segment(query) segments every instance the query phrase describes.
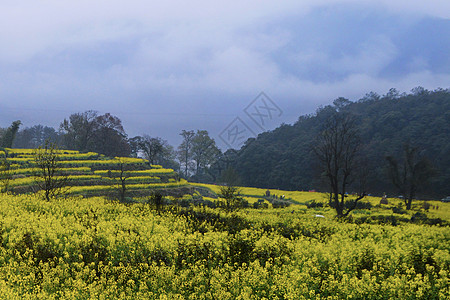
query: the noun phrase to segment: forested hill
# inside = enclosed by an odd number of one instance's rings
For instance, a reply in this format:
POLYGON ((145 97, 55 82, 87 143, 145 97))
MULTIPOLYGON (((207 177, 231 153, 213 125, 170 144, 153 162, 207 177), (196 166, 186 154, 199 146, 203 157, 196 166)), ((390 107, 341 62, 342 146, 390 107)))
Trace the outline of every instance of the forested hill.
POLYGON ((418 196, 426 198, 446 196, 450 194, 450 91, 440 89, 432 92, 421 88, 415 88, 412 94, 399 94, 393 89, 384 97, 370 92, 363 99, 353 102, 343 98, 336 99, 333 104, 319 108, 314 115, 301 116, 295 124, 282 126, 272 131, 260 134, 256 139, 247 141, 246 145, 239 152, 233 164, 244 186, 250 186, 298 190, 325 189, 321 183, 317 162, 312 150, 314 140, 330 113, 336 112, 340 113, 349 112, 356 116, 369 167, 368 192, 375 194, 387 193, 393 196, 398 194, 388 177, 386 156, 391 155, 400 160, 405 142, 419 149, 421 155, 428 157, 438 171, 427 186, 418 191, 418 196))

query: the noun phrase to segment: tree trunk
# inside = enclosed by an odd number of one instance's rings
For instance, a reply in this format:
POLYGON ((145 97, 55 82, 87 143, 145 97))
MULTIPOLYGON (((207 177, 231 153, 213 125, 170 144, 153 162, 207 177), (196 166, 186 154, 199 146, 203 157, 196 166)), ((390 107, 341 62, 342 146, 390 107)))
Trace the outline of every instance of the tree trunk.
POLYGON ((408 198, 406 204, 406 209, 409 210, 411 209, 412 203, 412 198, 408 198))
POLYGON ((336 193, 334 195, 335 201, 334 199, 335 204, 335 208, 337 215, 337 217, 339 217, 343 216, 343 206, 339 200, 339 195, 340 194, 336 193))

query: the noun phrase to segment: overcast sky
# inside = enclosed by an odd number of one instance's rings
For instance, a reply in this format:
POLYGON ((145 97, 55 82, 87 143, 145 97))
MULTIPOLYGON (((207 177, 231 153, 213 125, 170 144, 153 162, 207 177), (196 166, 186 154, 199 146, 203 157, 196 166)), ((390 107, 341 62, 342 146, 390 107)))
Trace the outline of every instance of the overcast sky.
POLYGON ((294 123, 301 114, 314 112, 318 105, 328 104, 339 95, 356 101, 371 90, 384 95, 392 86, 403 92, 409 92, 413 87, 422 86, 430 90, 450 87, 450 1, 381 0, 211 1, 143 1, 88 0, 69 1, 1 0, 0 5, 0 127, 8 127, 13 120, 21 120, 26 128, 38 124, 57 127, 61 121, 72 113, 95 109, 101 114, 109 112, 119 117, 130 137, 143 134, 162 137, 175 146, 180 142, 178 134, 183 129, 205 129, 223 146, 220 136, 234 120, 255 134, 283 123, 294 123), (254 99, 262 92, 271 99, 263 99, 273 110, 272 121, 262 124, 248 114, 262 99, 254 99))

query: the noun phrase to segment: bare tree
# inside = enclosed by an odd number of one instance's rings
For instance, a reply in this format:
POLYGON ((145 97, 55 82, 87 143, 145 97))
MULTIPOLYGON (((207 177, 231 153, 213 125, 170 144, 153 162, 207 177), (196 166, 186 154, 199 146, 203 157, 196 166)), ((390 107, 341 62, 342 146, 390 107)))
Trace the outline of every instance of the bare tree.
POLYGON ((411 147, 407 142, 404 146, 404 153, 403 162, 399 163, 396 159, 391 156, 386 157, 389 167, 389 175, 394 185, 404 197, 406 209, 411 209, 412 202, 418 189, 425 184, 436 173, 430 162, 426 157, 420 155, 417 147, 411 147))
POLYGON ((195 135, 194 131, 190 131, 182 130, 183 131, 179 134, 183 137, 183 142, 179 145, 178 150, 178 157, 180 162, 183 167, 184 165, 184 176, 187 177, 189 176, 189 168, 191 163, 192 155, 193 139, 195 135))
POLYGON ((34 174, 35 178, 35 184, 38 188, 40 190, 44 191, 44 197, 48 202, 52 198, 65 194, 69 189, 68 185, 69 181, 69 177, 61 172, 59 160, 59 152, 57 146, 52 143, 46 142, 44 146, 38 148, 33 152, 34 160, 37 170, 34 174))
POLYGON ((158 158, 164 151, 164 145, 165 145, 164 141, 160 138, 154 138, 147 135, 143 135, 141 143, 140 141, 140 148, 143 152, 144 153, 144 157, 148 160, 151 165, 156 164, 158 158))
POLYGON ((366 190, 360 190, 356 199, 347 201, 346 199, 348 186, 352 183, 355 177, 359 175, 357 161, 361 145, 354 118, 350 115, 342 113, 333 113, 326 121, 323 129, 317 138, 313 149, 320 162, 324 176, 327 180, 330 191, 330 204, 335 208, 338 217, 346 217, 352 210, 356 208, 357 202, 366 196, 366 190))
POLYGON ((124 202, 126 197, 127 189, 127 181, 130 176, 130 172, 129 171, 131 170, 130 166, 126 162, 124 158, 119 158, 118 170, 114 170, 109 172, 109 177, 113 179, 115 183, 113 183, 117 186, 117 190, 119 195, 119 201, 124 202))

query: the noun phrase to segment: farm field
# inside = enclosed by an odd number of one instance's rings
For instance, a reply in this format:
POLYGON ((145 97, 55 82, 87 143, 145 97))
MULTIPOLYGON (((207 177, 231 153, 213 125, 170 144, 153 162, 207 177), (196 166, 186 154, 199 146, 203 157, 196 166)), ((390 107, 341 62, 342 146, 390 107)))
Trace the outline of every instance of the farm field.
MULTIPOLYGON (((424 207, 430 206, 426 213, 429 218, 439 218, 450 222, 450 205, 437 200, 427 201, 423 201, 417 200, 413 202, 413 210, 409 211, 396 209, 404 203, 402 199, 396 198, 388 198, 388 204, 380 204, 381 197, 366 196, 361 202, 371 206, 370 210, 364 209, 356 209, 351 213, 355 218, 367 216, 367 214, 374 215, 388 215, 401 216, 401 215, 410 217, 418 211, 424 211, 424 207), (400 214, 395 212, 401 212, 400 214)), ((285 200, 299 205, 295 207, 305 209, 315 203, 321 203, 323 207, 316 206, 309 211, 332 218, 335 216, 335 210, 326 205, 328 201, 328 195, 324 193, 303 191, 286 191, 274 189, 265 189, 249 187, 239 187, 240 193, 244 199, 250 203, 254 203, 259 199, 264 199, 267 190, 270 191, 270 195, 279 197, 283 195, 285 200)), ((220 193, 220 186, 212 184, 190 183, 193 186, 198 186, 207 188, 216 193, 220 193)))
MULTIPOLYGON (((233 211, 209 204, 220 203, 219 186, 193 183, 180 180, 173 170, 148 165, 144 160, 130 159, 133 169, 129 171, 130 189, 165 192, 182 187, 190 194, 166 196, 163 205, 154 205, 149 195, 137 193, 134 202, 120 202, 109 196, 96 196, 115 187, 111 184, 121 159, 62 151, 61 156, 64 168, 74 180, 67 196, 47 201, 38 193, 30 192, 15 196, 11 192, 0 194, 0 291, 3 299, 350 299, 450 299, 449 273, 450 269, 450 203, 415 201, 411 211, 402 209, 400 199, 388 198, 388 204, 379 204, 381 198, 369 197, 352 214, 352 219, 336 220, 334 210, 327 205, 327 195, 315 192, 269 190, 244 187, 240 188, 240 196, 249 204, 233 211)), ((10 157, 16 177, 11 181, 13 190, 25 192, 35 168, 29 152, 15 149, 14 157, 10 157)))
POLYGON ((237 213, 203 207, 182 208, 168 205, 159 210, 146 203, 124 204, 99 197, 84 198, 75 196, 48 202, 34 195, 1 195, 0 200, 0 222, 1 226, 0 287, 3 299, 87 299, 91 298, 110 299, 114 298, 183 299, 331 299, 353 298, 358 299, 444 299, 449 297, 450 239, 450 227, 398 222, 396 226, 389 224, 358 224, 338 221, 334 219, 313 217, 320 210, 306 209, 301 205, 277 209, 241 209, 237 213))
MULTIPOLYGON (((149 165, 147 160, 136 158, 109 158, 93 152, 81 153, 77 151, 67 150, 58 150, 58 175, 68 176, 68 185, 71 187, 67 190, 67 194, 77 194, 86 196, 105 195, 113 195, 117 194, 118 177, 120 176, 120 170, 121 166, 125 169, 127 189, 133 196, 133 192, 143 194, 147 191, 154 189, 166 189, 179 188, 185 186, 187 182, 179 179, 178 175, 171 169, 165 169, 158 165, 149 165)), ((10 169, 11 179, 8 183, 10 190, 14 193, 27 193, 34 192, 36 180, 41 180, 33 175, 39 172, 33 157, 33 149, 12 149, 6 148, 7 156, 6 160, 10 165, 10 169)), ((1 151, 0 155, 5 155, 5 151, 1 151)))

